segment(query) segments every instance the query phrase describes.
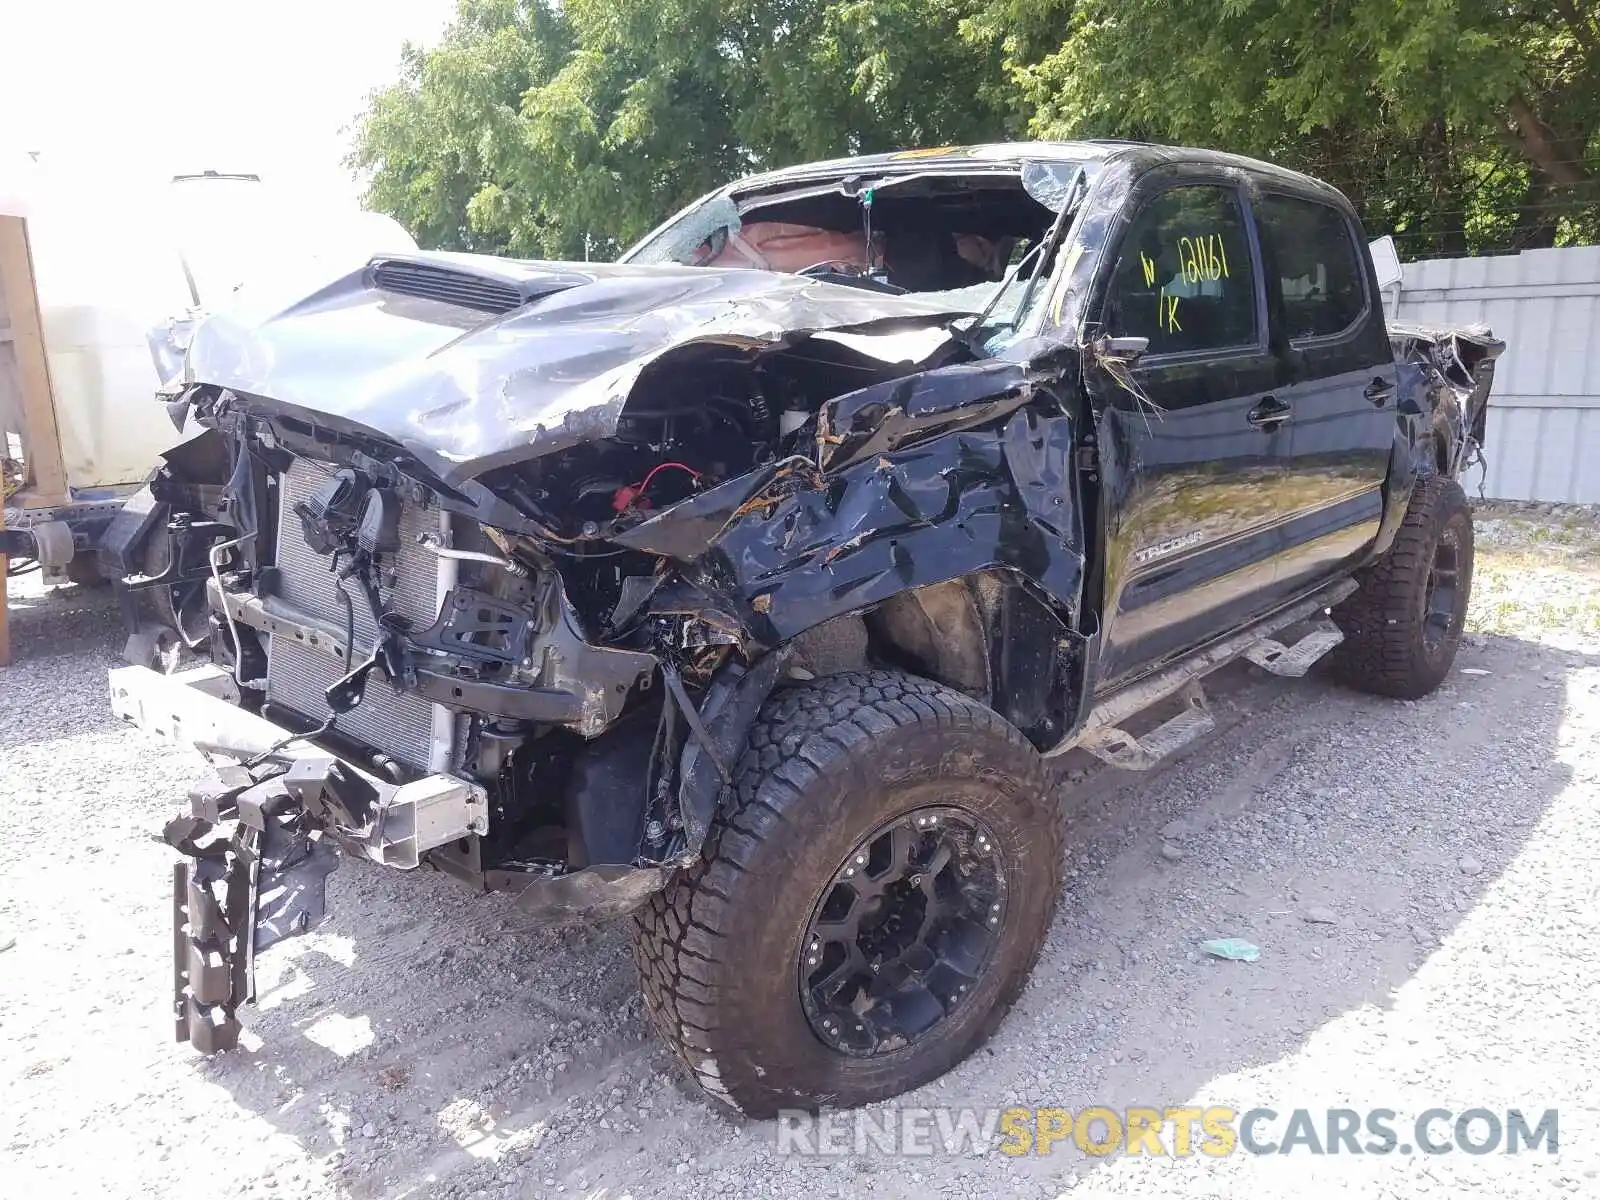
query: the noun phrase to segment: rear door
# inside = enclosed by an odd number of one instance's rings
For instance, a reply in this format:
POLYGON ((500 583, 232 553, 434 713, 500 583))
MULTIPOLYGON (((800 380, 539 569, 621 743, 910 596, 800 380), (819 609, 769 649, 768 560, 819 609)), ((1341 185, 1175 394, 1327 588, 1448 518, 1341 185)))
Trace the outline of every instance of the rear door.
POLYGON ((1377 533, 1383 513, 1384 488, 1395 438, 1396 368, 1362 235, 1352 214, 1322 193, 1295 194, 1266 190, 1254 202, 1271 300, 1285 350, 1284 382, 1276 394, 1290 406, 1285 546, 1279 571, 1280 585, 1290 595, 1306 591, 1341 573, 1365 552, 1377 533))
POLYGON ((1102 327, 1111 335, 1148 337, 1149 345, 1124 387, 1103 378, 1093 385, 1101 412, 1097 430, 1104 482, 1105 561, 1100 685, 1113 685, 1243 623, 1274 605, 1277 561, 1285 546, 1281 530, 1289 439, 1287 406, 1275 395, 1281 362, 1269 349, 1267 311, 1259 251, 1252 234, 1246 197, 1235 179, 1207 180, 1190 169, 1180 177, 1145 176, 1129 201, 1130 219, 1103 269, 1098 290, 1102 327))

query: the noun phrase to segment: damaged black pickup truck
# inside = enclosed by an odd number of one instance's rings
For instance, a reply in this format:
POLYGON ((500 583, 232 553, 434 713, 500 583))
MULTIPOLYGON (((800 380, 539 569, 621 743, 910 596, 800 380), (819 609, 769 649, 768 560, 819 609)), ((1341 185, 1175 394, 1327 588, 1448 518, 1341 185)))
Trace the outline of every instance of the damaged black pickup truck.
POLYGON ((741 181, 687 208, 613 265, 546 263, 439 254, 387 257, 282 302, 260 297, 199 327, 168 405, 194 429, 110 537, 130 598, 211 663, 170 674, 134 665, 111 672, 112 703, 129 719, 205 751, 213 764, 175 821, 177 1033, 207 1052, 234 1044, 258 953, 323 917, 326 876, 346 853, 402 870, 427 865, 484 890, 511 892, 536 923, 632 916, 644 993, 653 1022, 709 1093, 754 1115, 798 1105, 850 1106, 894 1095, 949 1070, 994 1031, 1039 954, 1061 881, 1064 831, 1047 760, 1077 747, 1123 768, 1145 769, 1212 728, 1201 678, 1237 657, 1294 676, 1323 656, 1348 685, 1399 698, 1428 694, 1451 668, 1469 595, 1474 528, 1457 475, 1480 449, 1497 342, 1484 331, 1386 327, 1372 259, 1352 207, 1331 187, 1271 165, 1214 153, 1121 143, 1007 145, 897 154, 800 167, 741 181))

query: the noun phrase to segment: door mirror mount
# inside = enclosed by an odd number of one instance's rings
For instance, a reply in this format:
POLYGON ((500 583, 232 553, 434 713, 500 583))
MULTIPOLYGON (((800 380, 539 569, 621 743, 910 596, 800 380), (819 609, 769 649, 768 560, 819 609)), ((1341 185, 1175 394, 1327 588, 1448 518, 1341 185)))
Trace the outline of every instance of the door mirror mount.
POLYGON ((1115 359, 1127 362, 1135 361, 1147 352, 1150 338, 1140 336, 1121 336, 1103 335, 1090 344, 1095 356, 1101 359, 1115 359))
POLYGON ((1391 236, 1385 235, 1369 244, 1369 252, 1371 256, 1378 286, 1380 291, 1402 283, 1403 271, 1395 244, 1391 236))

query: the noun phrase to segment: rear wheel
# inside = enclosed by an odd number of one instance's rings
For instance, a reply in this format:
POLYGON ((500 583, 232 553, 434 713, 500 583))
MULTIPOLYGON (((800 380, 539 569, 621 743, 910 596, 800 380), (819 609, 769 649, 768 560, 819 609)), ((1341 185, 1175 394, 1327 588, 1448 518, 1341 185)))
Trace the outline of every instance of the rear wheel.
POLYGON ((985 1040, 1017 997, 1039 953, 1060 884, 1062 834, 1039 757, 1015 729, 978 702, 933 682, 891 671, 840 674, 777 693, 764 709, 738 769, 736 802, 713 826, 703 863, 683 873, 636 915, 635 954, 651 1019, 709 1093, 755 1117, 786 1107, 851 1107, 899 1094, 947 1072, 985 1040))
POLYGON ((1334 619, 1346 636, 1330 660, 1337 677, 1350 686, 1373 693, 1407 699, 1421 698, 1439 686, 1453 665, 1469 604, 1474 558, 1473 518, 1460 485, 1453 480, 1435 475, 1418 483, 1395 541, 1384 557, 1358 574, 1359 590, 1332 611, 1334 619))

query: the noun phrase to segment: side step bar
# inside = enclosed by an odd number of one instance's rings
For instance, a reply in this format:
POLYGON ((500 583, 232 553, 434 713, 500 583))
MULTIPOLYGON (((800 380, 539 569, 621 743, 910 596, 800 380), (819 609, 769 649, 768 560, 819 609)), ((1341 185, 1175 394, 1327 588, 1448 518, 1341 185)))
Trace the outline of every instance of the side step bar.
POLYGON ((1344 633, 1330 620, 1324 619, 1291 647, 1269 638, 1264 638, 1248 649, 1243 657, 1272 674, 1294 678, 1303 677, 1315 663, 1344 640, 1344 633))
POLYGON ((1185 688, 1185 707, 1181 712, 1156 728, 1137 738, 1119 727, 1101 726, 1084 736, 1079 743, 1082 747, 1109 764, 1129 770, 1147 770, 1217 728, 1199 681, 1191 681, 1185 688))
POLYGON ((1244 657, 1276 675, 1303 676, 1314 662, 1342 642, 1342 633, 1325 616, 1292 648, 1272 639, 1272 634, 1325 611, 1355 591, 1358 585, 1348 579, 1264 619, 1248 629, 1198 651, 1163 672, 1113 693, 1096 705, 1082 728, 1047 753, 1052 757, 1079 746, 1112 765, 1132 770, 1147 770, 1216 727, 1199 680, 1235 659, 1244 657), (1176 693, 1185 692, 1184 711, 1138 738, 1119 727, 1123 721, 1176 693))

